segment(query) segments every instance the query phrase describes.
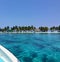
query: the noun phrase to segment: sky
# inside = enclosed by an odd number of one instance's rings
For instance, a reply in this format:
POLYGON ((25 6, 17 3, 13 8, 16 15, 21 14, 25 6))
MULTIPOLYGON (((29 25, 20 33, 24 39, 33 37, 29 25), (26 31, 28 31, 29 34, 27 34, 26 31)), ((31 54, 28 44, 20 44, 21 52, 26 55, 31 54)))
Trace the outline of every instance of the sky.
POLYGON ((15 25, 20 26, 24 26, 33 25, 37 27, 42 26, 48 26, 48 27, 52 26, 56 26, 60 25, 60 0, 0 0, 0 27, 10 26, 10 27, 15 25))

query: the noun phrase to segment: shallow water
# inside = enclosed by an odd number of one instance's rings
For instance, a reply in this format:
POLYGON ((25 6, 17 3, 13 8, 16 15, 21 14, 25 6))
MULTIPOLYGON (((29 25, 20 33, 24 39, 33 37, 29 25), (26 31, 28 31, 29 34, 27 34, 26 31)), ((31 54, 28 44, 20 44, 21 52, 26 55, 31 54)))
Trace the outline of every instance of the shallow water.
POLYGON ((22 62, 60 62, 60 34, 39 34, 35 33, 37 34, 0 34, 0 44, 2 45, 10 51, 22 62))
POLYGON ((1 59, 0 57, 0 62, 5 62, 1 59))

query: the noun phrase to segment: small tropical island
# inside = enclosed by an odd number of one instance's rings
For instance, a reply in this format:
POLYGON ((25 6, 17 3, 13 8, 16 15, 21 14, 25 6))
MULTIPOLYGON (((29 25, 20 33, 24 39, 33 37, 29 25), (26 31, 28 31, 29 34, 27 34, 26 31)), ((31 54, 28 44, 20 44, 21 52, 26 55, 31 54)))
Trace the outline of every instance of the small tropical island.
POLYGON ((36 27, 32 25, 33 26, 15 26, 11 27, 7 26, 3 28, 0 28, 0 33, 60 33, 60 25, 56 27, 57 26, 49 27, 51 28, 47 27, 43 27, 43 26, 36 28, 36 27))

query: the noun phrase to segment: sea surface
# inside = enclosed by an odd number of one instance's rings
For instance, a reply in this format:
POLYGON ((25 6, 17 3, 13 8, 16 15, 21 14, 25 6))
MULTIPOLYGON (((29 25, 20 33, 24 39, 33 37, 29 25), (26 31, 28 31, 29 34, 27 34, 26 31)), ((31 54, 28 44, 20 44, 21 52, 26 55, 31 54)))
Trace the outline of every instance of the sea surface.
POLYGON ((37 34, 34 33, 30 34, 32 33, 28 34, 29 33, 25 34, 27 33, 23 34, 0 34, 0 44, 6 48, 16 56, 20 62, 60 62, 60 34, 59 33, 57 34, 58 33, 54 34, 43 34, 35 33, 37 34))

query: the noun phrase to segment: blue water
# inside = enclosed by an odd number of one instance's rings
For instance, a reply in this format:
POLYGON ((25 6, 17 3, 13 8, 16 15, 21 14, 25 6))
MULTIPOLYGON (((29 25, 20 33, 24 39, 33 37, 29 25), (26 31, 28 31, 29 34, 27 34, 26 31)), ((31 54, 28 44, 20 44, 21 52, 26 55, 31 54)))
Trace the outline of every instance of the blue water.
POLYGON ((22 62, 60 62, 60 34, 0 34, 0 44, 2 45, 10 51, 22 62))
POLYGON ((0 62, 5 62, 1 59, 0 57, 0 62))

